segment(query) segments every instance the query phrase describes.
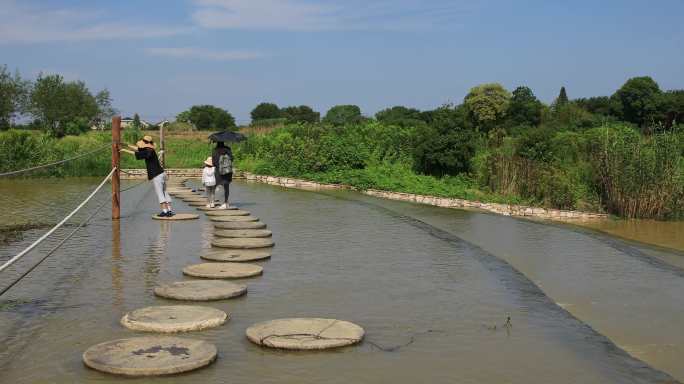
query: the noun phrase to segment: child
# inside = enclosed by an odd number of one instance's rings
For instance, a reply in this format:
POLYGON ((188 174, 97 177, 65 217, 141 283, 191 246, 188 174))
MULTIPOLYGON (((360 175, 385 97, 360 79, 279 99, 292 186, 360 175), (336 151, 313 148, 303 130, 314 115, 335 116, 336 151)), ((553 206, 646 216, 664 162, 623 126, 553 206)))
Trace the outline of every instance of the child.
POLYGON ((202 182, 206 189, 208 202, 206 206, 208 208, 214 208, 215 204, 214 204, 216 185, 215 173, 215 169, 213 165, 212 157, 208 157, 205 161, 202 176, 202 182))
POLYGON ((153 140, 151 136, 145 135, 143 139, 137 142, 135 146, 130 145, 128 146, 136 152, 122 148, 120 151, 135 155, 136 159, 140 160, 144 159, 146 165, 148 180, 152 181, 159 201, 162 212, 157 215, 160 217, 171 217, 175 215, 171 208, 171 199, 166 189, 166 174, 158 159, 153 140))

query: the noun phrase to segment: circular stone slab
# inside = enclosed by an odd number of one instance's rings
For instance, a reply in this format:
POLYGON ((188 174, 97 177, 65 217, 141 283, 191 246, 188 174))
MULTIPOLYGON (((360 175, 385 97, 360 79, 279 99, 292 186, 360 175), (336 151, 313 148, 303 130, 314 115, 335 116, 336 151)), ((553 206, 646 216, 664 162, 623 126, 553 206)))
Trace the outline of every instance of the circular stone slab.
POLYGON ((185 196, 181 197, 182 200, 186 202, 206 202, 207 200, 207 198, 203 196, 199 195, 195 195, 197 196, 185 196))
POLYGON ((272 232, 269 230, 260 229, 252 230, 246 229, 248 230, 218 230, 214 232, 214 236, 218 237, 231 238, 263 238, 272 237, 272 232))
POLYGON ((259 220, 259 218, 252 216, 215 216, 213 217, 209 217, 210 220, 214 222, 255 222, 259 220))
POLYGON ((266 224, 262 222, 217 222, 213 224, 216 229, 229 229, 227 230, 236 229, 261 229, 266 228, 266 224))
POLYGON ((210 364, 216 359, 217 351, 215 346, 205 341, 165 336, 158 336, 154 337, 141 337, 115 340, 98 344, 89 348, 83 355, 83 361, 89 367, 99 371, 115 374, 131 376, 152 376, 174 374, 190 371, 210 364))
POLYGON ((230 206, 224 209, 225 208, 219 208, 220 204, 216 204, 218 205, 213 208, 208 208, 204 206, 197 208, 198 209, 202 211, 220 211, 233 210, 237 210, 238 208, 234 206, 230 206))
POLYGON ((264 249, 250 250, 233 250, 227 249, 215 251, 211 251, 201 255, 201 258, 206 260, 222 262, 247 262, 263 260, 271 257, 271 249, 262 248, 264 249))
POLYGON ((237 279, 261 275, 263 272, 263 268, 257 265, 250 264, 230 263, 204 263, 202 264, 191 265, 183 268, 183 273, 190 276, 214 279, 237 279))
POLYGON ((212 240, 211 244, 215 247, 237 249, 246 249, 269 248, 273 247, 275 244, 271 238, 220 238, 212 240))
POLYGON ((225 281, 207 280, 192 280, 186 281, 176 282, 159 286, 154 289, 155 295, 166 298, 171 299, 189 301, 211 301, 228 299, 244 295, 247 291, 247 286, 243 284, 239 284, 225 281))
POLYGON ((198 219, 199 215, 195 214, 183 213, 178 213, 171 217, 160 217, 156 215, 153 215, 152 218, 156 220, 177 221, 198 219))
POLYGON ((242 210, 238 210, 236 209, 234 210, 213 210, 205 212, 206 215, 211 217, 222 216, 246 216, 250 215, 250 212, 242 210))
MULTIPOLYGON (((187 202, 188 205, 192 207, 205 207, 207 203, 206 197, 205 199, 204 199, 200 201, 193 201, 187 202)), ((215 203, 218 204, 218 202, 215 203)))
POLYGON ((246 334, 249 340, 256 344, 274 348, 304 350, 316 350, 340 347, 358 343, 363 339, 364 330, 357 325, 346 321, 332 319, 314 318, 291 318, 289 319, 281 319, 264 322, 253 325, 246 330, 246 334))
POLYGON ((126 314, 120 321, 123 326, 133 330, 166 333, 197 331, 219 326, 225 323, 229 316, 224 312, 214 308, 198 306, 179 305, 177 306, 155 306, 135 310, 126 314))

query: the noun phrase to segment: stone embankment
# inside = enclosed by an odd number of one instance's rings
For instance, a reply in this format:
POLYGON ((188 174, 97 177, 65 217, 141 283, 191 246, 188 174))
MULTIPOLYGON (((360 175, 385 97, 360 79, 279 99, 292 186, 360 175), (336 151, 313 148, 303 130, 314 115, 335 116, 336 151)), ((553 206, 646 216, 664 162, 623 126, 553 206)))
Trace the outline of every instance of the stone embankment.
MULTIPOLYGON (((607 214, 587 212, 552 209, 509 204, 489 203, 453 198, 449 198, 370 189, 358 191, 366 195, 393 200, 411 202, 447 208, 480 210, 508 216, 525 217, 558 220, 594 220, 607 218, 607 214)), ((286 177, 278 177, 252 174, 248 172, 241 172, 240 176, 249 181, 257 182, 289 188, 317 191, 322 190, 337 190, 342 189, 357 190, 352 186, 334 184, 326 184, 286 177)))

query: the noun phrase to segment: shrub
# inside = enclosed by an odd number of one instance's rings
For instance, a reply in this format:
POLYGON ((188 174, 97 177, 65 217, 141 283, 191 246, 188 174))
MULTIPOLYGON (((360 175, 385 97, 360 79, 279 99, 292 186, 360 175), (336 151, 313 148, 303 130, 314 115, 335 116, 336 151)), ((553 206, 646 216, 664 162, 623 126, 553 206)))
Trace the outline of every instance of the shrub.
POLYGON ((326 114, 322 121, 327 124, 330 124, 334 126, 345 126, 343 125, 358 123, 364 120, 359 107, 355 105, 338 105, 331 108, 326 114))

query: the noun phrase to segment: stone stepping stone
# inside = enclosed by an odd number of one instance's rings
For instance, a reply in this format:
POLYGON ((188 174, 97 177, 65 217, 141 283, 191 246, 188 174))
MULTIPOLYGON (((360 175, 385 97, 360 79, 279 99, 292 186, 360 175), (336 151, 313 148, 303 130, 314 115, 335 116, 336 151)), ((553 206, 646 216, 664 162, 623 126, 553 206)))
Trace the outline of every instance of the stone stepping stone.
POLYGON ((165 333, 170 333, 196 331, 220 326, 228 320, 228 315, 223 311, 209 307, 182 305, 176 306, 156 306, 143 308, 132 311, 124 315, 120 322, 123 326, 132 330, 165 333))
POLYGON ((262 222, 257 221, 255 222, 215 222, 213 226, 217 229, 229 229, 227 230, 236 229, 261 229, 266 228, 266 224, 262 222))
POLYGON ((167 188, 167 192, 170 194, 182 194, 187 193, 192 191, 188 188, 175 188, 171 187, 173 188, 167 188))
MULTIPOLYGON (((206 198, 200 201, 192 201, 186 203, 189 205, 189 206, 198 208, 201 207, 206 207, 207 202, 206 198)), ((215 204, 218 204, 218 201, 215 201, 215 204)))
POLYGON ((217 349, 213 344, 200 340, 167 336, 149 336, 109 341, 90 347, 83 355, 83 360, 86 366, 99 371, 114 374, 130 376, 156 376, 182 373, 197 369, 210 364, 216 359, 217 349))
POLYGON ((203 207, 198 207, 199 210, 207 212, 212 211, 218 211, 233 210, 237 210, 238 208, 234 206, 230 206, 226 208, 219 208, 219 206, 217 206, 213 208, 208 208, 205 206, 201 206, 203 207))
POLYGON ((218 230, 214 232, 214 237, 235 238, 263 238, 272 237, 272 233, 270 230, 258 229, 246 229, 242 230, 218 230))
POLYGON ((249 249, 268 248, 272 248, 275 244, 271 238, 220 238, 212 240, 211 245, 215 247, 223 248, 238 249, 249 249))
POLYGON ((152 218, 156 220, 173 221, 195 220, 199 218, 199 215, 195 214, 185 213, 176 213, 174 216, 170 217, 160 217, 156 215, 153 215, 152 218))
POLYGON ((255 222, 259 221, 259 218, 254 216, 216 216, 212 217, 209 217, 210 220, 214 222, 255 222))
POLYGON ((182 200, 186 202, 205 202, 207 201, 207 197, 201 195, 197 195, 195 196, 185 196, 181 197, 182 200))
POLYGON ((242 210, 234 209, 236 210, 214 210, 205 212, 206 215, 211 217, 222 216, 246 216, 250 215, 250 212, 242 210))
POLYGON ((360 342, 364 336, 364 329, 353 323, 341 320, 317 318, 288 318, 262 322, 249 327, 246 331, 247 339, 258 345, 274 348, 297 350, 317 350, 341 347, 350 345, 360 342))
POLYGON ((201 258, 206 260, 218 262, 248 262, 264 260, 270 258, 272 253, 272 249, 262 248, 263 249, 251 250, 236 250, 226 249, 215 251, 211 251, 201 255, 201 258))
POLYGON ((207 280, 192 280, 170 283, 159 286, 154 289, 155 295, 169 299, 189 301, 211 301, 228 299, 244 295, 247 291, 247 286, 243 284, 239 284, 225 281, 207 280))
POLYGON ((251 264, 229 263, 203 263, 188 266, 183 269, 183 273, 190 276, 213 279, 237 279, 251 277, 261 275, 264 269, 260 266, 251 264))

